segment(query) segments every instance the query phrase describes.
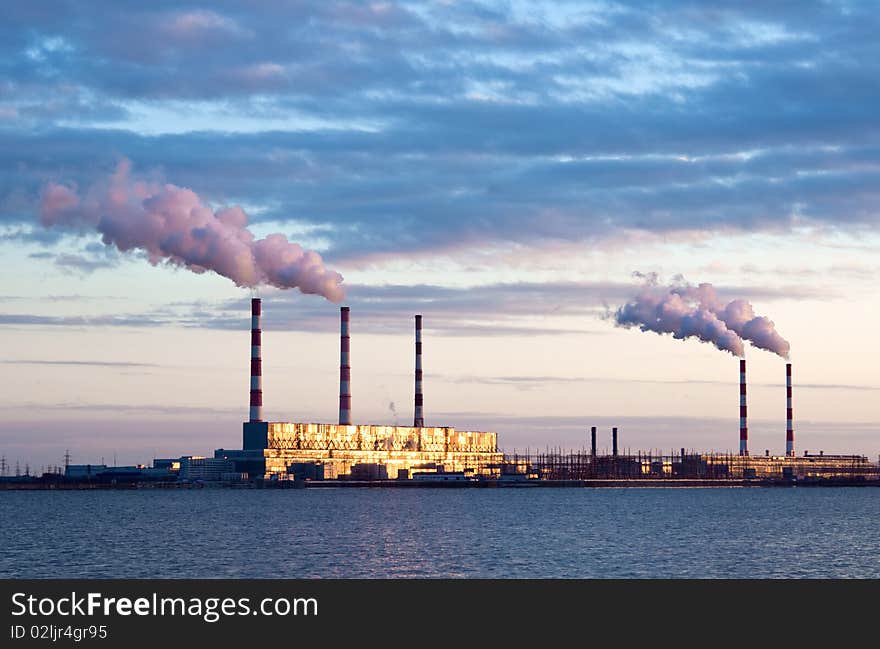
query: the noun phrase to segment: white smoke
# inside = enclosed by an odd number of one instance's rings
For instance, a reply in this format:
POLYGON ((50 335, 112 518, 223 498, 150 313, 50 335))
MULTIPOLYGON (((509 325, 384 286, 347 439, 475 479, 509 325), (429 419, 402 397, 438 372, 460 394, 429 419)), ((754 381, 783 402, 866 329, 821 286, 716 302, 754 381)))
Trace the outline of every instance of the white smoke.
POLYGON ((660 286, 655 275, 647 275, 645 284, 634 299, 616 310, 615 319, 617 325, 625 327, 637 326, 643 331, 672 334, 674 338, 682 339, 694 337, 740 357, 744 355, 744 340, 757 348, 773 352, 784 358, 789 358, 790 345, 775 329, 774 323, 765 316, 757 316, 751 304, 747 300, 737 299, 725 303, 719 298, 712 284, 660 286))
POLYGON ((270 285, 280 288, 297 288, 304 293, 321 295, 335 303, 344 299, 343 277, 338 273, 326 268, 320 254, 304 249, 281 234, 272 234, 257 240, 248 229, 248 215, 237 205, 214 211, 192 190, 173 185, 142 181, 132 178, 130 161, 123 159, 110 179, 94 186, 81 198, 74 188, 50 182, 44 190, 41 202, 41 221, 46 227, 93 228, 101 233, 104 244, 113 245, 121 251, 144 250, 153 265, 164 261, 200 273, 210 270, 230 279, 240 287, 270 285))

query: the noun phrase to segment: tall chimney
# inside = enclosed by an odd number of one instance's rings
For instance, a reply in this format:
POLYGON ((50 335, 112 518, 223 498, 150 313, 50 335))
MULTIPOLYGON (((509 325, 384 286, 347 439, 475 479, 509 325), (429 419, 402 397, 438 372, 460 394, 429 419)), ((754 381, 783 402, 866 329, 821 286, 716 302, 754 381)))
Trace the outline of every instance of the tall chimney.
POLYGON ((746 363, 745 359, 741 359, 740 362, 740 455, 748 456, 748 437, 747 420, 746 363))
POLYGON ((350 309, 346 305, 340 308, 341 324, 340 382, 339 415, 339 425, 351 425, 352 421, 351 416, 350 368, 350 348, 349 319, 350 309))
POLYGON ((794 439, 793 419, 792 400, 792 364, 787 362, 786 367, 787 416, 786 441, 786 456, 795 456, 794 439))
POLYGON ((414 427, 424 427, 423 397, 422 386, 423 375, 422 370, 422 315, 415 315, 415 389, 414 412, 414 427))
POLYGON ((591 455, 594 459, 597 454, 597 427, 593 426, 591 429, 591 455))
POLYGON ((612 455, 616 457, 618 454, 618 428, 613 426, 612 431, 612 455))
POLYGON ((262 382, 261 359, 261 298, 252 298, 251 348, 250 409, 249 422, 262 422, 262 382))

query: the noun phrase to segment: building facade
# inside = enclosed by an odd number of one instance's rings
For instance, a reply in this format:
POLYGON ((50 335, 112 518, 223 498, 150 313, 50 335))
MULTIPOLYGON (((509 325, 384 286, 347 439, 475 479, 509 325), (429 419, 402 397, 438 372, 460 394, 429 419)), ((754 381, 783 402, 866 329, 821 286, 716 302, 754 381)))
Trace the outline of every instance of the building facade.
POLYGON ((444 471, 464 472, 474 475, 492 476, 497 474, 503 458, 497 447, 497 434, 490 432, 459 431, 452 427, 432 427, 322 424, 289 422, 245 422, 243 426, 243 448, 245 452, 261 451, 265 463, 264 478, 288 475, 291 465, 311 462, 324 464, 333 475, 341 477, 351 476, 354 465, 383 465, 388 476, 397 476, 401 470, 411 473, 421 468, 442 466, 444 471))

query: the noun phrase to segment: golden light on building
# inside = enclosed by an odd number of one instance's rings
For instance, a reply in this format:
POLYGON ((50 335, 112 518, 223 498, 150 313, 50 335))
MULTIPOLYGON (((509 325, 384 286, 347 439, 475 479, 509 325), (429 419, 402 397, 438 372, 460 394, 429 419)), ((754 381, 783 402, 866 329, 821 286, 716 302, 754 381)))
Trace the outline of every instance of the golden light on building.
POLYGON ((356 465, 383 465, 389 478, 397 477, 399 471, 427 470, 442 467, 443 471, 489 476, 496 475, 504 457, 497 447, 497 434, 493 432, 459 431, 452 427, 427 427, 368 425, 347 425, 291 422, 246 422, 244 426, 244 449, 249 450, 262 450, 266 477, 287 475, 290 465, 298 463, 318 463, 334 476, 349 476, 356 465))

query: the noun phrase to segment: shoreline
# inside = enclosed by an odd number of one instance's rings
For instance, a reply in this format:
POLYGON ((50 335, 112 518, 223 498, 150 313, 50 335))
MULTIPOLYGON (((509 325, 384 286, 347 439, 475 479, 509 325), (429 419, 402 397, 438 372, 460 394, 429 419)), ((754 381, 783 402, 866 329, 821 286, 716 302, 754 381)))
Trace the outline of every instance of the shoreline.
POLYGON ((597 479, 575 480, 532 480, 514 481, 484 480, 437 481, 429 480, 378 480, 374 481, 336 480, 225 482, 117 482, 79 481, 0 481, 0 491, 66 491, 172 489, 350 489, 354 488, 383 489, 478 489, 639 488, 661 489, 666 488, 717 488, 880 487, 880 480, 836 479, 774 480, 766 479, 597 479))

